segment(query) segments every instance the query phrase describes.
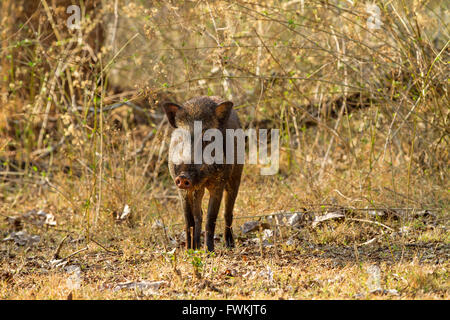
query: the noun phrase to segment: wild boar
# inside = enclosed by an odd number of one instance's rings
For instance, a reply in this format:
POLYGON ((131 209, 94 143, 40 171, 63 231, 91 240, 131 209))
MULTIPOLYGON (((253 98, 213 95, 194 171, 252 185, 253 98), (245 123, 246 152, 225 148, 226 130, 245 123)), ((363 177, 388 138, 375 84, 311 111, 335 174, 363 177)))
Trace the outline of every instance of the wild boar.
MULTIPOLYGON (((234 135, 232 149, 228 149, 225 142, 219 145, 224 147, 214 151, 217 157, 223 150, 223 157, 229 161, 203 161, 202 152, 208 148, 208 139, 204 138, 209 131, 219 132, 224 140, 228 129, 228 133, 242 128, 237 114, 233 107, 233 103, 216 96, 200 96, 192 99, 181 105, 171 102, 164 102, 162 106, 172 127, 184 130, 190 136, 187 140, 190 151, 180 160, 174 161, 173 152, 174 147, 172 142, 169 151, 169 171, 177 187, 186 222, 186 248, 200 249, 200 239, 202 224, 202 210, 201 205, 205 190, 208 189, 210 197, 207 212, 205 237, 207 249, 214 252, 214 236, 216 221, 223 195, 225 193, 225 226, 224 235, 226 246, 230 248, 234 247, 234 242, 232 228, 233 210, 240 184, 243 167, 243 162, 237 161, 238 156, 236 138, 234 135), (196 127, 201 124, 201 135, 200 140, 196 139, 196 127), (195 143, 200 151, 200 162, 196 158, 195 143)), ((214 142, 219 139, 216 135, 214 142)))

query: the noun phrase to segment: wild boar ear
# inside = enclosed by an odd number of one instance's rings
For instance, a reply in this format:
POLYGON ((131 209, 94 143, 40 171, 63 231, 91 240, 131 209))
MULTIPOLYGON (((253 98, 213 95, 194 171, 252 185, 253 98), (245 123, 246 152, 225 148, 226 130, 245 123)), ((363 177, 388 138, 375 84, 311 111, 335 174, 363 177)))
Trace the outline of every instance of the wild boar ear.
POLYGON ((217 117, 220 121, 226 121, 228 118, 231 112, 233 105, 233 103, 229 101, 225 101, 227 102, 223 102, 218 105, 215 110, 215 113, 217 117))
POLYGON ((178 111, 182 109, 182 107, 174 103, 170 102, 165 102, 161 105, 164 110, 166 114, 170 124, 175 128, 177 128, 177 126, 175 122, 175 116, 178 111))

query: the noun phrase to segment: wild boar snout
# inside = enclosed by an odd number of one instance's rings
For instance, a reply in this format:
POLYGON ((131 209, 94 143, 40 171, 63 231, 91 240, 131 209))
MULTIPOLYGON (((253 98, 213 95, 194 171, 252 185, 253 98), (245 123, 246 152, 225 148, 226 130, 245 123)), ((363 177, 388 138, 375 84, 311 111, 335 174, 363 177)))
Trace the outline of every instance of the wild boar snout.
POLYGON ((182 173, 183 174, 181 174, 175 178, 175 183, 178 188, 183 189, 190 189, 193 185, 192 181, 191 180, 187 175, 182 173))

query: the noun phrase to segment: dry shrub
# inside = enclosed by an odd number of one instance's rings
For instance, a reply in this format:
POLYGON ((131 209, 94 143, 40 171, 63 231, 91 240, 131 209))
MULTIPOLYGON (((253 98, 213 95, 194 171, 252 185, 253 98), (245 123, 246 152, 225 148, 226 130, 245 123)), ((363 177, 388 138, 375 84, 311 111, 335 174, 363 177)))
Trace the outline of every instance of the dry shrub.
POLYGON ((195 95, 222 95, 233 100, 245 127, 281 128, 282 158, 280 174, 275 177, 259 177, 253 168, 247 168, 244 184, 250 201, 252 191, 278 180, 287 192, 273 205, 283 208, 309 202, 337 201, 355 206, 404 206, 445 208, 448 197, 445 188, 448 177, 448 41, 448 31, 444 5, 436 1, 415 1, 409 6, 403 1, 377 2, 382 24, 380 29, 369 29, 366 22, 370 15, 365 3, 340 1, 208 1, 155 2, 144 4, 139 1, 5 1, 2 6, 0 149, 1 168, 5 173, 18 172, 24 175, 2 174, 0 188, 6 192, 18 184, 34 185, 47 180, 65 196, 70 206, 88 222, 107 217, 129 203, 142 219, 149 209, 155 217, 158 209, 149 202, 172 203, 173 192, 167 179, 166 142, 170 133, 157 104, 166 97, 181 102, 195 95), (82 11, 81 30, 67 29, 67 5, 79 4, 82 11))

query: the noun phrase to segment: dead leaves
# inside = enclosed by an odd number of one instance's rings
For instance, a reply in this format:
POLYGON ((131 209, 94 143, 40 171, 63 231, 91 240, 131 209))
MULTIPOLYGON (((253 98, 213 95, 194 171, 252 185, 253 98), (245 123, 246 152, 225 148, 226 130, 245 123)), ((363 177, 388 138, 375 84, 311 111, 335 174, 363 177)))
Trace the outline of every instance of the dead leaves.
POLYGON ((50 213, 46 213, 45 211, 32 209, 21 215, 8 217, 5 219, 10 226, 13 231, 8 236, 3 239, 3 241, 12 241, 19 246, 31 246, 35 245, 39 243, 41 239, 41 235, 32 235, 24 230, 24 222, 38 227, 47 226, 56 226, 56 221, 54 215, 50 213))
POLYGON ((41 239, 39 235, 29 235, 27 232, 23 231, 19 231, 17 232, 13 232, 5 238, 4 237, 3 241, 14 241, 14 243, 20 246, 31 246, 36 244, 40 242, 40 238, 41 239))
POLYGON ((313 228, 317 226, 319 223, 330 220, 341 220, 345 219, 345 215, 341 213, 337 212, 331 212, 324 215, 319 216, 315 216, 315 218, 313 222, 312 221, 312 226, 313 228))
POLYGON ((118 291, 124 289, 131 290, 135 290, 135 291, 144 295, 159 295, 159 289, 163 286, 169 285, 169 281, 126 281, 128 282, 123 282, 112 285, 105 285, 106 288, 112 288, 113 291, 118 291))
POLYGON ((20 231, 23 227, 23 222, 31 224, 39 227, 46 226, 56 226, 56 221, 54 215, 50 213, 46 213, 45 211, 41 210, 37 211, 36 209, 32 209, 24 214, 12 217, 7 217, 7 222, 12 226, 15 231, 20 231))
POLYGON ((114 218, 116 223, 121 223, 125 221, 131 217, 131 210, 128 204, 125 204, 123 209, 121 213, 115 211, 113 214, 114 218))
POLYGON ((241 226, 241 230, 243 234, 245 234, 256 231, 266 229, 270 229, 270 225, 267 223, 263 223, 259 221, 250 221, 245 223, 241 226))
MULTIPOLYGON (((338 222, 349 221, 367 224, 371 224, 375 227, 380 227, 392 233, 396 233, 396 229, 385 223, 410 221, 416 219, 427 225, 436 225, 436 214, 428 210, 423 210, 417 211, 409 209, 362 209, 338 207, 332 207, 328 208, 323 208, 323 212, 303 210, 299 212, 275 212, 271 214, 256 216, 264 221, 249 221, 242 224, 241 228, 242 234, 248 234, 252 232, 260 232, 265 235, 264 240, 268 239, 268 233, 275 229, 281 231, 283 227, 298 229, 309 227, 316 228, 327 222, 333 221, 338 222)), ((397 228, 399 233, 408 233, 410 228, 404 225, 397 228)), ((373 238, 360 245, 366 245, 374 242, 373 238)), ((251 239, 247 241, 258 242, 258 239, 251 239)))

